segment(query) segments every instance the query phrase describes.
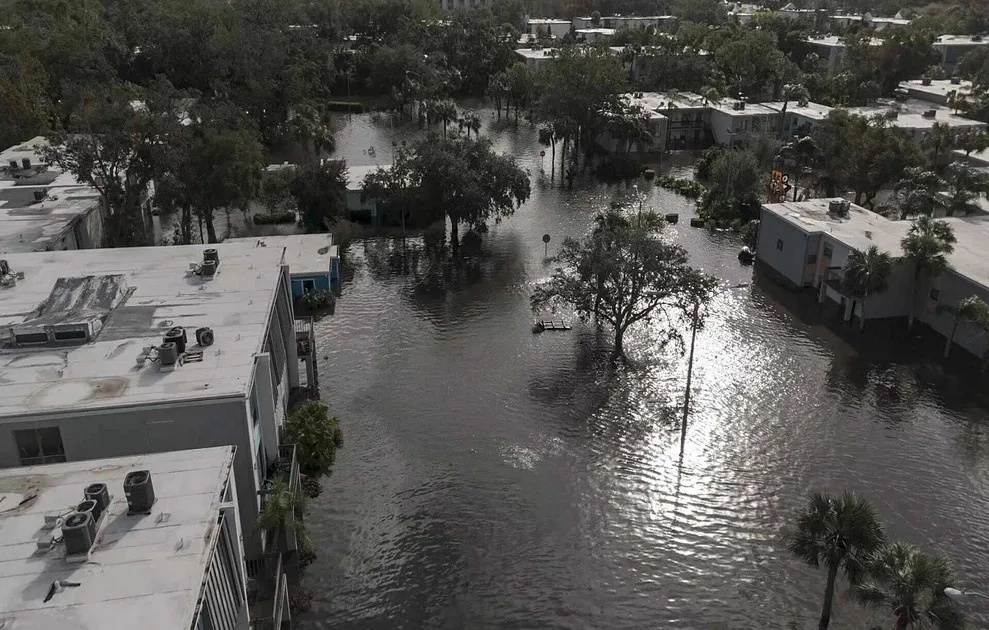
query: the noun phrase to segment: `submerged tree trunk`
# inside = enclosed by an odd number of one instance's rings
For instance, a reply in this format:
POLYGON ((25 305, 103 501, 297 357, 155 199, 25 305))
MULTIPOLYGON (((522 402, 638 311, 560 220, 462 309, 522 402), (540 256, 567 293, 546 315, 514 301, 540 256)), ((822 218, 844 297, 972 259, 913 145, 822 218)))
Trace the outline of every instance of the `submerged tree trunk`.
POLYGON ((829 626, 836 580, 838 569, 837 563, 833 566, 829 567, 823 606, 822 613, 819 624, 819 630, 826 630, 829 626))
POLYGON ((615 338, 613 352, 613 356, 617 358, 618 357, 624 356, 623 344, 624 330, 622 327, 615 327, 615 338))
POLYGON ((459 252, 459 227, 457 219, 451 214, 449 214, 451 225, 450 239, 451 241, 451 249, 453 257, 457 259, 459 252))
POLYGON ((208 243, 212 244, 218 242, 215 228, 213 220, 213 210, 208 210, 204 212, 204 221, 206 228, 208 243))

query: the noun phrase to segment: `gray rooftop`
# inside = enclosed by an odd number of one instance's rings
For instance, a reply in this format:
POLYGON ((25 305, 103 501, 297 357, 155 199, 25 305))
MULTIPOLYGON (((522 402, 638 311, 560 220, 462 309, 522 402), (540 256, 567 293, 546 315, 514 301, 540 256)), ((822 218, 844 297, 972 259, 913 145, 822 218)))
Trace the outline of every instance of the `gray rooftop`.
POLYGON ((894 110, 899 112, 896 119, 892 122, 893 126, 903 129, 931 129, 935 123, 943 123, 955 128, 985 128, 987 124, 972 120, 956 114, 952 109, 932 102, 913 98, 909 98, 903 101, 882 100, 872 105, 848 108, 849 113, 867 117, 877 116, 894 110), (925 117, 924 113, 931 111, 935 112, 934 117, 925 117))
POLYGON ((0 417, 15 418, 30 414, 84 409, 156 404, 168 401, 245 397, 252 380, 255 354, 261 352, 280 278, 283 252, 282 246, 256 247, 253 240, 216 244, 220 261, 216 276, 209 280, 189 273, 190 264, 202 261, 204 246, 186 246, 84 250, 7 255, 11 270, 25 274, 13 287, 0 287, 0 331, 27 324, 40 313, 71 319, 73 308, 82 308, 97 321, 95 340, 83 345, 0 349, 0 417), (159 372, 153 365, 137 368, 135 360, 145 346, 159 344, 165 331, 174 326, 184 326, 191 339, 196 328, 210 326, 215 332, 215 343, 203 350, 202 362, 187 363, 170 372, 159 372), (44 309, 55 301, 58 309, 44 309))
POLYGON ((933 46, 937 47, 944 46, 977 46, 989 44, 989 40, 981 36, 961 35, 941 35, 935 39, 933 46))
POLYGON ((195 621, 200 592, 219 531, 216 526, 221 497, 228 479, 234 455, 232 446, 206 449, 0 470, 0 541, 0 626, 12 630, 104 630, 108 628, 131 628, 145 630, 189 630, 195 621), (110 510, 87 563, 68 563, 61 545, 42 552, 36 543, 40 536, 53 530, 43 530, 45 514, 63 514, 82 501, 85 486, 98 482, 106 483, 111 495, 110 510), (128 516, 122 481, 131 470, 150 470, 157 500, 151 514, 128 516), (54 580, 79 583, 56 593, 49 602, 43 602, 54 580))
POLYGON ((333 243, 332 235, 327 233, 316 233, 316 234, 246 237, 227 239, 224 243, 249 243, 260 248, 274 248, 279 251, 284 250, 284 262, 289 265, 291 275, 301 275, 324 274, 329 273, 331 258, 338 257, 338 248, 333 243))
MULTIPOLYGON (((849 215, 843 218, 828 213, 830 199, 825 198, 798 202, 788 202, 763 205, 763 210, 773 213, 807 233, 825 233, 854 249, 864 251, 873 245, 898 257, 904 256, 900 242, 911 226, 911 221, 894 221, 851 203, 849 215)), ((986 245, 989 241, 989 216, 949 217, 944 219, 953 227, 957 242, 953 253, 948 257, 950 266, 960 275, 984 287, 989 289, 989 260, 985 255, 986 245)))
POLYGON ((96 190, 79 182, 73 175, 43 164, 40 149, 49 143, 44 137, 37 137, 0 152, 0 253, 43 251, 69 230, 76 219, 98 210, 100 197, 96 190), (38 190, 48 191, 44 201, 36 201, 33 194, 38 190), (31 169, 21 169, 25 158, 31 161, 31 169), (13 160, 20 166, 13 171, 8 164, 13 160))

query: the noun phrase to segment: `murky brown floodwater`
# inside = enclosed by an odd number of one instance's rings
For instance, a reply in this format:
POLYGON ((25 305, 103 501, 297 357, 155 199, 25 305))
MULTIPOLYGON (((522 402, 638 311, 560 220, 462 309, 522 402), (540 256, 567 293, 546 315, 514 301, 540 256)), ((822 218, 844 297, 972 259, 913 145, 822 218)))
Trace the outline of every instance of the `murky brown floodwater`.
MULTIPOLYGON (((554 244, 587 231, 594 211, 627 192, 626 186, 594 186, 563 192, 544 181, 532 130, 492 132, 499 149, 517 154, 534 175, 532 200, 486 237, 479 272, 446 291, 381 265, 389 242, 356 243, 348 254, 355 269, 334 316, 318 325, 323 398, 343 421, 347 443, 307 518, 320 554, 304 580, 315 593, 314 609, 300 621, 303 628, 815 628, 825 575, 800 564, 781 547, 781 535, 811 489, 854 489, 874 502, 894 535, 950 555, 966 587, 989 589, 989 428, 985 412, 918 379, 919 366, 895 358, 902 345, 878 325, 863 355, 817 321, 815 311, 763 279, 719 297, 708 325, 698 338, 691 420, 682 461, 676 412, 683 399, 686 360, 654 349, 648 326, 626 342, 638 365, 613 371, 606 359, 610 339, 585 326, 568 333, 530 334, 529 286, 549 273, 540 236, 548 231, 554 244)), ((651 206, 683 213, 673 235, 691 252, 691 261, 730 284, 752 281, 751 269, 736 264, 736 240, 685 226, 691 203, 661 190, 652 190, 651 206)), ((356 116, 337 139, 351 164, 374 162, 363 151, 375 144, 377 160, 388 162, 389 126, 356 116)), ((888 620, 851 602, 842 591, 831 627, 863 629, 888 620)), ((989 607, 971 602, 972 627, 989 627, 989 607)))

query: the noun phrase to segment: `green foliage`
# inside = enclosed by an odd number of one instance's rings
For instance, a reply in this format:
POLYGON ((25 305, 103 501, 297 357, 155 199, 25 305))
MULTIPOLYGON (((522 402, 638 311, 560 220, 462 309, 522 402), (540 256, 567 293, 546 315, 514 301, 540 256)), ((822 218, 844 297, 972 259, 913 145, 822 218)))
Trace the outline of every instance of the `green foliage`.
MULTIPOLYGON (((915 220, 901 243, 905 259, 914 265, 913 300, 912 305, 915 307, 920 289, 920 280, 921 276, 935 277, 946 270, 948 266, 947 256, 953 252, 956 239, 951 226, 946 221, 923 215, 915 220)), ((913 326, 915 308, 911 308, 908 320, 909 328, 913 326)))
POLYGON ((933 216, 936 207, 942 203, 938 193, 947 185, 935 172, 926 170, 921 167, 913 167, 905 169, 903 178, 895 184, 894 191, 898 204, 900 220, 915 216, 933 216))
POLYGON ((707 181, 708 188, 700 204, 699 213, 709 226, 738 228, 759 216, 760 198, 764 183, 765 175, 752 151, 741 149, 728 149, 716 154, 711 164, 709 177, 707 181))
MULTIPOLYGON (((660 316, 671 322, 674 318, 687 316, 697 304, 706 305, 712 294, 716 280, 689 266, 686 250, 662 238, 663 218, 653 213, 642 213, 637 217, 629 217, 614 208, 596 218, 596 226, 592 233, 580 241, 572 238, 566 239, 554 261, 558 266, 549 281, 536 287, 531 299, 533 310, 564 305, 574 309, 581 318, 593 317, 612 328, 615 335, 614 354, 622 356, 624 335, 632 324, 660 316)), ((679 332, 671 323, 663 333, 666 341, 680 341, 679 332)))
MULTIPOLYGON (((944 310, 952 314, 955 318, 951 333, 946 341, 944 356, 948 357, 958 326, 962 320, 972 323, 981 333, 984 338, 989 336, 989 305, 976 295, 972 295, 959 301, 957 305, 943 307, 944 310)), ((982 358, 982 367, 984 372, 989 364, 989 349, 987 349, 982 358)))
POLYGON ((298 456, 301 470, 305 475, 317 476, 327 474, 335 459, 336 441, 335 435, 339 432, 339 420, 335 417, 330 417, 326 406, 318 401, 309 401, 290 413, 286 419, 284 426, 286 443, 294 443, 298 449, 298 456))
POLYGON ((298 515, 305 510, 306 502, 304 493, 293 491, 285 480, 276 478, 268 482, 262 496, 262 509, 254 526, 261 532, 277 532, 284 526, 291 527, 295 533, 302 549, 312 549, 312 544, 305 523, 298 515))
POLYGON ((881 548, 885 538, 883 528, 872 506, 865 500, 849 492, 838 495, 815 492, 810 495, 808 507, 798 516, 795 530, 788 535, 788 548, 797 558, 815 568, 823 566, 828 571, 823 612, 819 628, 826 629, 830 621, 836 577, 842 572, 852 585, 861 583, 873 554, 881 548))
POLYGON ((870 559, 867 578, 852 588, 857 600, 887 612, 896 629, 921 628, 933 628, 939 630, 959 630, 965 627, 963 617, 943 590, 955 584, 950 564, 942 555, 925 553, 913 546, 902 542, 891 542, 880 548, 870 559))
POLYGON ((460 223, 477 232, 486 231, 488 221, 499 221, 510 214, 530 196, 529 175, 520 168, 512 157, 495 153, 487 139, 477 137, 469 138, 454 135, 449 138, 431 136, 398 150, 391 169, 379 169, 365 177, 363 195, 400 209, 417 225, 430 225, 446 216, 450 219, 452 227, 451 242, 456 253, 459 244, 458 231, 460 223))
POLYGON ((981 196, 989 195, 989 174, 974 168, 962 162, 953 162, 947 166, 945 171, 946 193, 948 198, 946 210, 948 216, 967 215, 980 211, 978 201, 981 196))
POLYGON ((334 222, 344 217, 346 213, 347 167, 344 160, 328 160, 321 163, 312 162, 298 166, 295 170, 295 175, 290 186, 291 193, 296 202, 297 207, 303 226, 310 231, 324 231, 329 229, 334 222))
POLYGON ((844 273, 844 285, 851 295, 861 298, 865 298, 870 295, 883 292, 887 289, 889 278, 892 272, 893 264, 892 256, 887 252, 881 252, 874 244, 864 254, 858 250, 852 251, 843 269, 844 273))
POLYGON ((308 308, 315 311, 332 308, 335 304, 336 297, 331 291, 325 290, 310 290, 303 294, 302 299, 308 308))
POLYGON ((671 190, 689 199, 698 199, 704 194, 704 188, 703 184, 697 181, 689 179, 675 178, 667 176, 660 179, 658 183, 661 187, 671 190))

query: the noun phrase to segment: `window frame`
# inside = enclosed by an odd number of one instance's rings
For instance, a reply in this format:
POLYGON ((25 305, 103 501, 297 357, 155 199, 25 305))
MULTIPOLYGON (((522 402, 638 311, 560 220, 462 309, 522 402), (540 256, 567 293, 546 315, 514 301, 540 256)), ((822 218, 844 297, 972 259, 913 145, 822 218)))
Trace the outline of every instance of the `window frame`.
MULTIPOLYGON (((18 458, 21 466, 30 466, 57 463, 63 463, 67 461, 65 452, 64 443, 58 426, 50 426, 46 427, 34 427, 22 429, 16 429, 12 431, 12 437, 18 452, 18 458), (34 445, 37 449, 37 456, 26 455, 20 438, 30 436, 33 432, 34 445), (42 436, 43 431, 54 431, 54 435, 57 439, 57 450, 49 453, 45 447, 46 440, 42 436)), ((49 434, 49 438, 54 437, 49 434)))

